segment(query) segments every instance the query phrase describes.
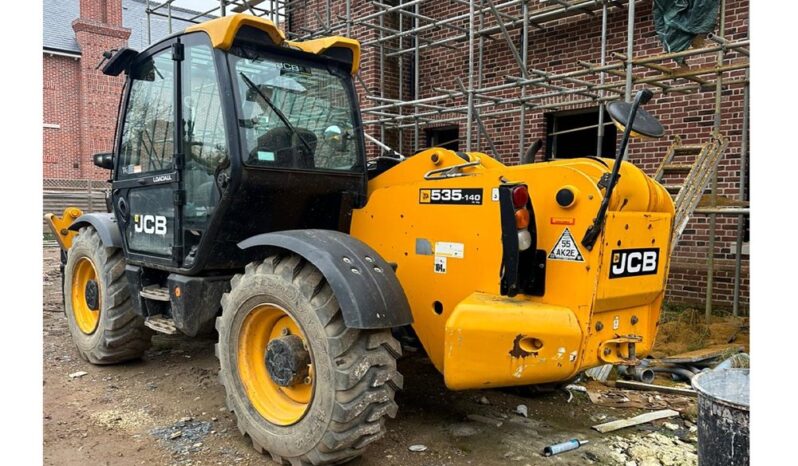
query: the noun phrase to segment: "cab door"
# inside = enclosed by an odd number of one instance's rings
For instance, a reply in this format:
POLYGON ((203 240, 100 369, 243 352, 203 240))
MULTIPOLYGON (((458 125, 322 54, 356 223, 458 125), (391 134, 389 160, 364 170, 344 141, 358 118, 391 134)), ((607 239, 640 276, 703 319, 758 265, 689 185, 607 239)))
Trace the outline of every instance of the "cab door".
POLYGON ((125 100, 126 104, 119 132, 112 199, 116 217, 123 235, 123 240, 130 262, 178 268, 182 255, 179 232, 180 182, 181 127, 175 123, 180 119, 179 95, 181 48, 178 40, 172 40, 138 57, 130 70, 125 100))

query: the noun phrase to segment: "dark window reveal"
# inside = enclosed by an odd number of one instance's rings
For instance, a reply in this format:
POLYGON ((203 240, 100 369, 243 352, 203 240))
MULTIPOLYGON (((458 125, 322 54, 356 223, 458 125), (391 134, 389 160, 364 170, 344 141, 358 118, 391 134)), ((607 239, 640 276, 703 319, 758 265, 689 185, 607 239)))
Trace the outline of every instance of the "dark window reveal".
POLYGON ((605 110, 604 119, 604 135, 600 152, 597 155, 598 119, 598 108, 550 113, 545 115, 547 126, 546 159, 571 158, 591 156, 610 157, 615 157, 617 130, 605 110))

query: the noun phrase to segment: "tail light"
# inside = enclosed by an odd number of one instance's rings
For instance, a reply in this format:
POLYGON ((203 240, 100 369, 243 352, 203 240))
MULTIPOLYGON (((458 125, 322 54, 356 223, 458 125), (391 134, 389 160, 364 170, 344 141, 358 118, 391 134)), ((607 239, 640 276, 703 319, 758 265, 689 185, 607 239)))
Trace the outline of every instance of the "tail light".
POLYGON ((514 214, 516 226, 518 230, 518 238, 519 250, 523 251, 527 249, 531 246, 531 236, 527 228, 530 222, 530 214, 527 208, 527 204, 529 200, 529 195, 527 186, 523 185, 519 185, 512 188, 512 203, 515 210, 514 214))
POLYGON ((529 197, 528 191, 526 185, 520 185, 513 188, 512 193, 512 197, 513 205, 515 209, 520 209, 525 208, 529 197))
POLYGON ((530 202, 528 187, 522 184, 508 184, 499 187, 498 192, 501 221, 502 241, 503 249, 500 288, 500 294, 511 297, 521 293, 536 296, 543 296, 545 292, 546 252, 537 248, 537 240, 535 216, 535 211, 530 202))

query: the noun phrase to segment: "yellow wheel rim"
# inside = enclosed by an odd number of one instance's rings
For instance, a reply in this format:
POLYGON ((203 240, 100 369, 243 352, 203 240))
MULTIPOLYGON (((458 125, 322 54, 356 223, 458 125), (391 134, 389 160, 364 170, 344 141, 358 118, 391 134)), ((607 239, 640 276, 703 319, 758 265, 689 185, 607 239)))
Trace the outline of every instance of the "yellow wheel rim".
POLYGON ((309 368, 309 374, 306 379, 288 387, 280 386, 272 380, 265 363, 265 352, 270 341, 289 334, 300 337, 305 344, 307 339, 296 323, 281 307, 272 304, 258 305, 247 315, 240 330, 237 356, 238 364, 238 374, 250 402, 260 415, 272 424, 286 426, 298 422, 304 415, 310 405, 313 393, 314 381, 313 364, 309 368))
POLYGON ((86 293, 87 286, 90 281, 98 282, 98 278, 96 270, 92 261, 85 257, 78 260, 72 275, 71 298, 72 307, 75 320, 78 327, 84 334, 92 334, 96 329, 99 323, 101 304, 101 298, 98 292, 98 303, 97 310, 92 310, 87 302, 86 293))

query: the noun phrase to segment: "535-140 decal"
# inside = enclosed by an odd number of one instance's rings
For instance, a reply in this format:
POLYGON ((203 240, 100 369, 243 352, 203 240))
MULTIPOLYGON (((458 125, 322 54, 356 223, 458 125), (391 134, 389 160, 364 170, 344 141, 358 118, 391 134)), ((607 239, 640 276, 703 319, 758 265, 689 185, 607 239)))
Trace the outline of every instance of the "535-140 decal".
POLYGON ((482 205, 483 191, 481 188, 422 188, 419 192, 419 204, 453 204, 476 205, 482 205))

